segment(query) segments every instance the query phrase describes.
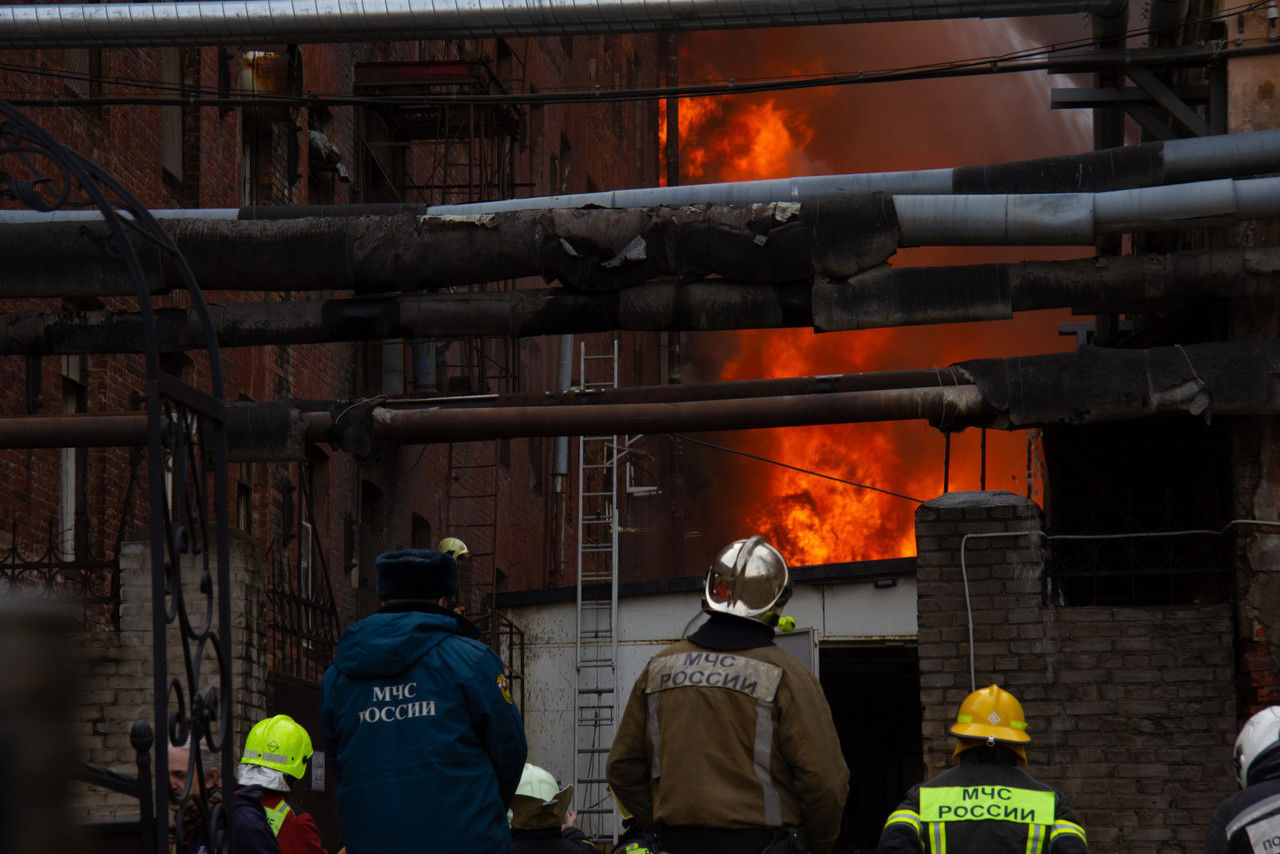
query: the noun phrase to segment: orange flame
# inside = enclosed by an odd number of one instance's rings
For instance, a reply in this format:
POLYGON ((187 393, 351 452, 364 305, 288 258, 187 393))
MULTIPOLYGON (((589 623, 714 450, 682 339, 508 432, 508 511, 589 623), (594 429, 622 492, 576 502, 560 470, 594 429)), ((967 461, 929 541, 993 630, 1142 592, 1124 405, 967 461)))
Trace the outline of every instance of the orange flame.
MULTIPOLYGON (((681 179, 689 182, 746 180, 828 172, 869 171, 981 163, 1079 150, 1086 138, 1059 117, 1013 127, 984 112, 988 105, 1021 103, 1025 114, 1042 105, 1043 93, 1023 81, 1000 80, 976 97, 962 93, 965 82, 905 84, 879 89, 797 91, 783 95, 680 100, 679 108, 681 179)), ((736 537, 762 533, 795 565, 914 555, 914 501, 934 498, 944 492, 944 460, 949 457, 949 489, 1003 489, 1027 493, 1025 434, 970 430, 948 438, 919 422, 798 427, 735 433, 726 445, 820 475, 752 462, 729 463, 739 482, 723 492, 736 504, 725 508, 735 529, 716 533, 736 537)), ((802 329, 718 335, 706 347, 731 346, 734 356, 720 363, 719 380, 860 372, 940 365, 977 357, 999 357, 1070 348, 1072 342, 1055 334, 1066 312, 1036 312, 1010 322, 820 334, 802 329)), ((796 57, 810 57, 805 73, 823 72, 823 56, 857 59, 871 68, 900 64, 903 47, 924 45, 965 55, 1001 52, 1010 35, 1010 27, 979 22, 942 22, 909 27, 888 25, 750 34, 698 34, 681 54, 682 67, 721 81, 735 75, 795 72, 796 57)), ((892 263, 924 266, 1024 260, 1077 254, 1057 251, 925 248, 899 252, 892 263)), ((695 351, 712 336, 690 342, 695 351)))

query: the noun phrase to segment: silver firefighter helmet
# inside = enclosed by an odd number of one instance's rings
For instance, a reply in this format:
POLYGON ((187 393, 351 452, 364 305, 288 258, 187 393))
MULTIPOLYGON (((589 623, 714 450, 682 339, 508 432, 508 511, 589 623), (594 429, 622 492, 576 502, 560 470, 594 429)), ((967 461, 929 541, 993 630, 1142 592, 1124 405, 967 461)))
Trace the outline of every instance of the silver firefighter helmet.
POLYGON ((747 539, 737 540, 722 549, 714 559, 706 577, 704 597, 706 610, 752 619, 772 626, 777 622, 778 612, 790 597, 791 590, 788 566, 780 553, 758 535, 747 539))

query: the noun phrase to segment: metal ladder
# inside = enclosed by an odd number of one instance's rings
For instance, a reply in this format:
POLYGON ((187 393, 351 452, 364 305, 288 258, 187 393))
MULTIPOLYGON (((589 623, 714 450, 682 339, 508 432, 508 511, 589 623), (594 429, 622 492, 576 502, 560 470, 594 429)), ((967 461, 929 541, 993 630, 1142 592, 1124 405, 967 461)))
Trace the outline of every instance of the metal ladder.
MULTIPOLYGON (((617 718, 617 596, 619 528, 618 509, 618 435, 580 436, 578 444, 576 683, 574 718, 574 797, 583 833, 595 839, 617 838, 616 814, 605 777, 605 765, 617 718)), ((588 355, 585 341, 580 345, 579 378, 582 392, 618 387, 618 341, 614 339, 605 354, 588 355)))

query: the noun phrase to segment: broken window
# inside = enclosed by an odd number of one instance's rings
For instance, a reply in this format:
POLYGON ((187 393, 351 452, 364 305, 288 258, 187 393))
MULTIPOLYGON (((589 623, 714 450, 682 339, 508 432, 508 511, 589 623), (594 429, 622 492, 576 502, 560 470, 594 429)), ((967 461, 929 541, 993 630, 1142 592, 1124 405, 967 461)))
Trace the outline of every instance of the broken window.
POLYGON ((1169 416, 1114 424, 1046 427, 1043 440, 1046 473, 1045 508, 1050 545, 1045 587, 1051 605, 1162 605, 1203 604, 1227 601, 1231 581, 1230 534, 1218 534, 1229 519, 1227 440, 1225 431, 1198 418, 1169 416))

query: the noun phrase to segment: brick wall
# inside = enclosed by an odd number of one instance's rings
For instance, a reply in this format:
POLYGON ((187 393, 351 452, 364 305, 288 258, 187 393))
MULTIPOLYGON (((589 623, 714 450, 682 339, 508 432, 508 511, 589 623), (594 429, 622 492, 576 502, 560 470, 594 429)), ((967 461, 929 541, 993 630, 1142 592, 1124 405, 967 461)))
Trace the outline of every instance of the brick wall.
POLYGON ((1040 510, 1034 503, 1007 492, 950 493, 921 506, 917 512, 919 635, 924 754, 930 778, 948 766, 953 741, 947 732, 958 706, 971 689, 965 574, 973 618, 974 674, 978 688, 995 682, 1011 691, 1024 705, 1032 741, 1028 751, 1030 773, 1061 791, 1083 820, 1093 853, 1202 851, 1206 826, 1217 803, 1235 788, 1230 759, 1236 727, 1231 608, 1226 605, 1199 607, 1049 607, 1045 605, 1043 572, 1047 553, 1040 510))
MULTIPOLYGON (((131 541, 121 551, 121 587, 120 630, 117 634, 91 633, 77 639, 83 669, 73 716, 74 734, 87 762, 104 765, 131 776, 136 774, 135 753, 129 741, 129 731, 137 719, 153 723, 150 545, 146 541, 131 541)), ((266 676, 264 663, 263 621, 266 575, 259 548, 245 536, 233 534, 230 541, 232 605, 232 669, 235 748, 237 752, 250 726, 264 716, 266 676)), ((122 819, 137 816, 136 800, 77 782, 72 796, 75 816, 86 819, 122 819)), ((204 596, 199 593, 198 567, 184 567, 183 588, 189 615, 198 626, 204 618, 204 596)), ((168 631, 168 676, 186 682, 176 627, 168 631)), ((212 659, 206 655, 201 685, 207 688, 212 673, 212 659)))

